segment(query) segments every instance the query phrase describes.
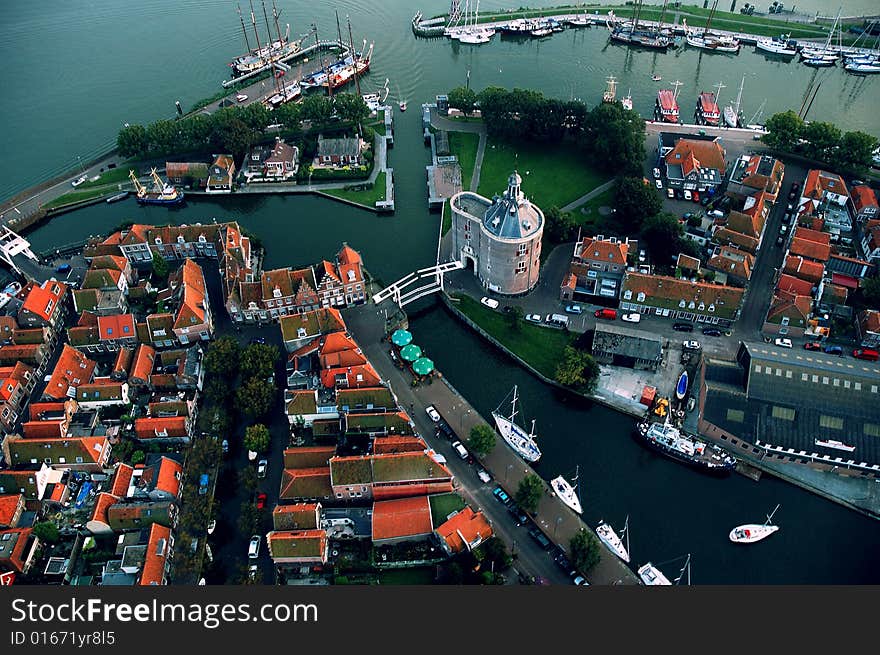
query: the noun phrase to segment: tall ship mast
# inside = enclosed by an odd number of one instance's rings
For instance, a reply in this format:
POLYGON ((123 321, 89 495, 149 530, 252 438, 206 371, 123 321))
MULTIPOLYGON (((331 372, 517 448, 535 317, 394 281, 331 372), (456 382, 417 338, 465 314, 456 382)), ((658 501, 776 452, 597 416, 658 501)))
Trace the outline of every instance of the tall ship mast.
POLYGON ((250 4, 250 16, 256 42, 256 47, 251 49, 240 7, 237 7, 247 47, 248 53, 235 58, 229 64, 232 69, 232 76, 236 77, 257 71, 290 57, 302 49, 302 39, 290 40, 290 24, 287 25, 284 35, 281 34, 278 19, 281 13, 277 8, 273 0, 273 17, 277 35, 277 39, 273 39, 265 3, 262 4, 267 33, 267 42, 265 46, 261 46, 260 37, 257 27, 257 23, 252 0, 250 4))
POLYGON ((605 21, 610 33, 609 37, 611 41, 633 46, 665 51, 670 45, 670 39, 658 29, 638 28, 642 2, 638 0, 635 11, 634 18, 632 23, 627 22, 615 25, 613 21, 614 17, 613 11, 609 12, 609 18, 605 21))
POLYGON ((582 508, 579 496, 579 487, 578 483, 579 471, 579 467, 576 467, 575 475, 571 483, 562 475, 554 479, 550 483, 551 487, 561 501, 578 514, 582 514, 582 508))
POLYGON ((686 37, 686 41, 689 46, 707 50, 712 52, 731 53, 738 53, 740 49, 740 42, 733 37, 710 33, 709 29, 718 4, 718 0, 714 0, 712 7, 702 34, 689 30, 685 18, 683 21, 686 37))
POLYGON ((727 126, 737 128, 741 122, 741 100, 744 83, 745 75, 743 75, 736 100, 734 104, 725 106, 723 113, 724 120, 727 126))
POLYGON ((509 417, 499 413, 500 405, 492 414, 498 430, 502 437, 512 449, 526 461, 532 463, 538 461, 542 455, 535 440, 534 426, 535 422, 533 420, 531 430, 528 432, 514 421, 518 410, 516 406, 518 388, 515 384, 513 391, 513 399, 511 405, 511 413, 509 417))
POLYGON ((614 76, 609 76, 606 80, 608 86, 607 87, 603 94, 602 102, 610 103, 615 101, 616 93, 616 80, 614 76))

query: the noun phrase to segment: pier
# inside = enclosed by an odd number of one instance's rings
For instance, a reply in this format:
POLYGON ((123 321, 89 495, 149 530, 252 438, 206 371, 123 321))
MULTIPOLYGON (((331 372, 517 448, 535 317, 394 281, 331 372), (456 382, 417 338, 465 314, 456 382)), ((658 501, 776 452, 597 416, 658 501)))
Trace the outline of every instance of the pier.
MULTIPOLYGON (((285 63, 296 60, 309 54, 321 50, 341 50, 344 57, 349 54, 349 45, 341 41, 333 40, 322 40, 287 56, 279 59, 278 61, 285 63)), ((243 75, 236 77, 231 80, 225 80, 221 83, 224 88, 229 88, 238 84, 241 82, 261 74, 272 69, 274 63, 270 63, 260 68, 243 75)))

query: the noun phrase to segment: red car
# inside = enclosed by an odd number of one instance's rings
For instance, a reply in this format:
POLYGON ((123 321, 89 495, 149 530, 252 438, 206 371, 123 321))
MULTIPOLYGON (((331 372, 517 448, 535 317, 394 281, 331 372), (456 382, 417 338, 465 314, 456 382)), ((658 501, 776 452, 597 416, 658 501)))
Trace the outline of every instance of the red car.
POLYGON ((820 343, 816 342, 809 342, 804 344, 803 348, 806 350, 817 351, 821 350, 822 347, 820 343))
POLYGON ((696 191, 695 190, 692 194, 693 203, 694 202, 698 202, 700 201, 700 197, 698 192, 696 191))
POLYGON ((257 493, 256 505, 257 509, 261 509, 265 508, 267 499, 267 494, 263 492, 257 493))

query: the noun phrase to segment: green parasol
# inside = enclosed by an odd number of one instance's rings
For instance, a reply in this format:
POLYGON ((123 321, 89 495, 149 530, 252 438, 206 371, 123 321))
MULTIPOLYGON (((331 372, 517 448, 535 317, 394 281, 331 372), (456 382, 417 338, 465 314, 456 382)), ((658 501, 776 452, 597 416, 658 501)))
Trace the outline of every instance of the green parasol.
POLYGON ((427 358, 423 357, 416 360, 413 364, 413 369, 416 374, 421 375, 426 375, 430 373, 434 370, 434 365, 433 361, 427 358))
POLYGON ((411 343, 413 339, 412 335, 409 331, 401 329, 397 329, 392 335, 392 341, 395 345, 399 347, 403 347, 411 343))
POLYGON ((400 353, 402 358, 407 361, 411 362, 417 360, 421 355, 421 351, 420 347, 414 344, 409 344, 401 349, 400 353))

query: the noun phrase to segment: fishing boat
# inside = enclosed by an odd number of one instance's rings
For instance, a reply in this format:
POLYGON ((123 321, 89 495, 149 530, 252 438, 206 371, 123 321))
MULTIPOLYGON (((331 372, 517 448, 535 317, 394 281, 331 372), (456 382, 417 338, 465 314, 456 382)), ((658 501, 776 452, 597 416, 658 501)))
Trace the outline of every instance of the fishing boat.
POLYGON ((107 204, 111 204, 120 201, 128 197, 129 191, 125 190, 106 199, 107 204))
POLYGON ((649 562, 638 569, 638 574, 645 585, 652 586, 671 586, 672 584, 662 572, 650 562, 649 562))
POLYGON ((683 370, 680 375, 677 382, 675 394, 677 399, 680 401, 683 400, 687 393, 688 387, 688 374, 686 370, 683 370))
POLYGON ((161 179, 158 175, 156 168, 152 168, 151 174, 153 185, 151 189, 147 189, 138 179, 133 170, 130 170, 129 177, 135 188, 137 202, 140 204, 150 204, 171 206, 175 206, 184 202, 184 193, 161 179))
POLYGON ((736 101, 733 105, 728 105, 724 107, 723 114, 724 121, 727 126, 735 128, 738 127, 741 122, 740 113, 742 93, 743 89, 745 76, 743 75, 736 101))
POLYGON ((282 36, 278 22, 280 15, 273 0, 273 16, 276 30, 277 38, 273 40, 266 10, 265 2, 263 2, 263 11, 266 22, 267 33, 270 40, 265 46, 260 46, 261 40, 257 28, 255 13, 252 1, 250 5, 251 22, 254 30, 255 48, 251 49, 247 32, 240 7, 238 9, 242 30, 248 50, 247 54, 234 58, 229 65, 232 69, 232 76, 237 77, 258 71, 278 61, 288 58, 301 50, 302 46, 302 40, 290 40, 290 25, 288 24, 284 35, 282 36))
POLYGON ((351 63, 329 74, 326 82, 320 86, 328 86, 331 91, 335 91, 369 71, 374 45, 375 44, 371 44, 366 53, 355 53, 350 57, 351 63))
POLYGON ((655 116, 660 118, 663 122, 672 123, 679 123, 679 109, 677 101, 678 89, 683 84, 677 80, 673 85, 675 90, 663 89, 658 91, 655 109, 655 116))
POLYGON ((673 459, 703 471, 719 475, 726 475, 736 466, 736 459, 728 454, 719 447, 682 432, 673 425, 667 422, 662 423, 645 421, 636 426, 635 434, 644 444, 656 451, 673 459))
POLYGON ((796 41, 790 40, 789 35, 786 34, 779 37, 774 37, 770 39, 759 39, 756 43, 756 49, 768 54, 776 55, 782 57, 792 57, 797 54, 796 41))
POLYGON ((550 482, 551 487, 560 499, 564 503, 570 508, 578 514, 582 514, 582 508, 578 492, 578 481, 579 467, 576 467, 575 475, 571 484, 562 474, 550 482))
MULTIPOLYGON (((697 104, 695 113, 698 122, 708 125, 716 126, 720 124, 721 114, 717 102, 717 94, 710 92, 701 92, 697 104)), ((720 89, 725 87, 720 82, 716 87, 720 95, 720 89)))
POLYGON ((616 93, 616 80, 614 76, 610 76, 606 79, 607 85, 606 89, 603 93, 603 102, 610 103, 615 101, 616 93))
POLYGON ((511 413, 509 417, 499 413, 500 405, 492 414, 497 428, 502 437, 515 452, 528 462, 532 463, 541 458, 541 452, 535 440, 534 425, 533 420, 531 430, 527 432, 515 422, 517 411, 518 387, 515 385, 513 389, 513 397, 511 405, 511 413))
POLYGON ((620 534, 626 539, 626 545, 624 545, 623 539, 617 535, 611 525, 601 520, 596 529, 596 533, 602 542, 607 546, 622 560, 628 564, 630 560, 628 530, 628 515, 620 534))
POLYGON ((633 103, 630 89, 627 94, 621 101, 623 108, 630 111, 633 110, 633 103))
POLYGON ((754 543, 764 539, 779 530, 779 526, 773 525, 772 520, 773 516, 779 508, 779 503, 767 517, 767 521, 763 524, 746 524, 735 527, 729 534, 730 542, 746 544, 754 543))

